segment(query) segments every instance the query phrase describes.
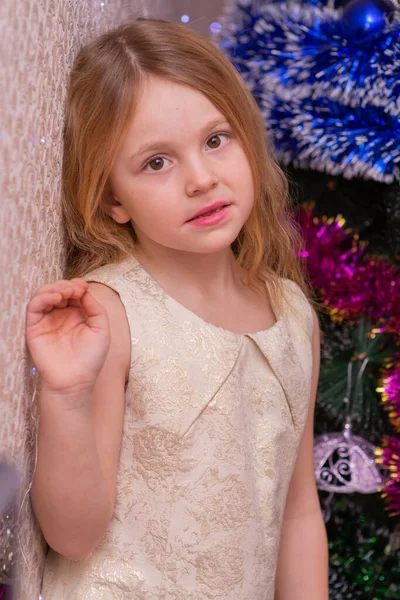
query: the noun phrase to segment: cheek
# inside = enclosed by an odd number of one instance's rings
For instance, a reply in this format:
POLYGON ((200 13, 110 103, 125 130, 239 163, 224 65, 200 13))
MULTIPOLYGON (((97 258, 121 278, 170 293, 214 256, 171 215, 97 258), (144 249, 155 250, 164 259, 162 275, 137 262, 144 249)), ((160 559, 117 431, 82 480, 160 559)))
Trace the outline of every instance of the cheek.
POLYGON ((254 200, 254 185, 252 173, 251 168, 246 156, 243 154, 237 162, 236 167, 232 172, 237 189, 239 190, 244 199, 249 200, 254 200))
POLYGON ((142 225, 146 230, 150 229, 156 231, 164 228, 175 223, 177 210, 173 201, 177 194, 171 194, 167 185, 160 185, 157 183, 150 183, 148 184, 135 186, 131 193, 131 214, 133 219, 139 226, 142 225))
POLYGON ((162 201, 162 193, 151 182, 141 178, 130 175, 125 175, 114 178, 116 183, 112 186, 116 196, 120 201, 124 207, 129 213, 132 219, 140 222, 142 221, 153 220, 162 209, 162 205, 166 203, 162 201))
POLYGON ((249 161, 245 152, 241 145, 237 144, 234 150, 232 157, 232 167, 233 167, 231 172, 236 181, 244 185, 249 186, 249 185, 253 186, 253 180, 252 173, 249 161))

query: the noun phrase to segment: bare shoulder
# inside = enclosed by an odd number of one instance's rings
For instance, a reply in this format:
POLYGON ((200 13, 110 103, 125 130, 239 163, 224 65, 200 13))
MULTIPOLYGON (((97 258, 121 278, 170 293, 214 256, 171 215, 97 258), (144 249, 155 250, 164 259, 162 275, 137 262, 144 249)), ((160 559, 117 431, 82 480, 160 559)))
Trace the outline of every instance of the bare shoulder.
POLYGON ((126 380, 129 374, 130 358, 130 330, 127 317, 124 306, 117 292, 105 284, 96 282, 89 282, 88 287, 89 291, 98 302, 106 309, 109 319, 111 338, 110 349, 107 358, 106 363, 111 364, 117 368, 123 368, 126 380))

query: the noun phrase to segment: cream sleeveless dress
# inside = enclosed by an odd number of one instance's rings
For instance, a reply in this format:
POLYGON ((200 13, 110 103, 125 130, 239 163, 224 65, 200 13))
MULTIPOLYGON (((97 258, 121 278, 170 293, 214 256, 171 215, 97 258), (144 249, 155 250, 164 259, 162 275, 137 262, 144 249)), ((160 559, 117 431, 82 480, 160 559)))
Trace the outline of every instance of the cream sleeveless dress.
POLYGON ((249 334, 237 334, 208 323, 167 295, 133 257, 116 264, 101 268, 86 276, 86 280, 104 283, 118 292, 125 308, 130 326, 132 355, 129 381, 126 391, 124 425, 117 484, 117 495, 114 516, 101 543, 90 556, 80 562, 72 562, 50 550, 46 560, 42 591, 43 600, 274 600, 274 585, 282 521, 288 488, 308 411, 312 365, 311 343, 313 320, 310 306, 295 284, 285 280, 287 302, 271 329, 249 334))

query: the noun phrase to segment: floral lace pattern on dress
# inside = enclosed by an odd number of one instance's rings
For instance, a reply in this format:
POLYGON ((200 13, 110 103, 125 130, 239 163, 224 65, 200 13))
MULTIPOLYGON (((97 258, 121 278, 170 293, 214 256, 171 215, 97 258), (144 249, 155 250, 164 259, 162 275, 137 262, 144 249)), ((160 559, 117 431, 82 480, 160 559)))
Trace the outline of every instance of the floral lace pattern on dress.
POLYGON ((235 334, 206 322, 168 296, 133 257, 120 263, 104 267, 88 275, 85 279, 106 284, 118 292, 126 310, 132 338, 132 355, 129 381, 126 391, 125 414, 114 517, 101 543, 91 556, 77 563, 70 562, 53 552, 48 554, 42 594, 47 600, 222 600, 273 600, 280 533, 287 492, 308 411, 312 363, 311 345, 312 315, 308 302, 292 282, 284 282, 292 310, 286 310, 271 329, 251 334, 235 334))

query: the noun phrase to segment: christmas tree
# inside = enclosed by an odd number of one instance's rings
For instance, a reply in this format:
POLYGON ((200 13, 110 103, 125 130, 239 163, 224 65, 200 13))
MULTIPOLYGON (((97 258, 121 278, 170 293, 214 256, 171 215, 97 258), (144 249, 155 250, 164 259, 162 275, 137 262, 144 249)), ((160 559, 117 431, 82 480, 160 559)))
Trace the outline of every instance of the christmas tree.
POLYGON ((350 599, 377 600, 400 598, 400 184, 400 12, 390 0, 355 0, 333 4, 322 1, 288 2, 232 0, 226 10, 219 45, 232 61, 256 99, 263 114, 268 135, 289 178, 297 221, 306 241, 302 254, 312 287, 321 306, 322 356, 316 413, 314 454, 315 472, 328 533, 330 552, 330 597, 334 600, 350 599))

